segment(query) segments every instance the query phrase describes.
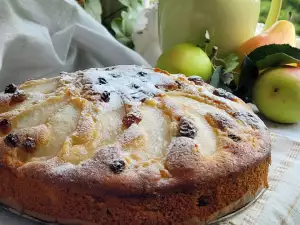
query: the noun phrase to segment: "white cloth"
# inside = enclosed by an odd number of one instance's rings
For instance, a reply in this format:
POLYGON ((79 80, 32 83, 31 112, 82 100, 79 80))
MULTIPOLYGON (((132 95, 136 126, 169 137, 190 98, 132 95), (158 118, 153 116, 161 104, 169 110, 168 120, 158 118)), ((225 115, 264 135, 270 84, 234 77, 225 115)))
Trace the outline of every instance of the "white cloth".
POLYGON ((126 64, 149 65, 140 55, 117 42, 105 28, 91 17, 77 4, 75 0, 0 0, 0 89, 2 91, 6 84, 11 83, 20 83, 31 78, 37 78, 57 75, 60 71, 65 71, 69 72, 92 67, 100 67, 121 64, 126 64))

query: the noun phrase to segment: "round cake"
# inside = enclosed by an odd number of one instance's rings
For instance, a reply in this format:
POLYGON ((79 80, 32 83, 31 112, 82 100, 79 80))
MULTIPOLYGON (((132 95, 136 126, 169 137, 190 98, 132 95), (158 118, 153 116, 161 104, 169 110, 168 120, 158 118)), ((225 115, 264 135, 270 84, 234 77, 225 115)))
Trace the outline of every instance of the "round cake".
POLYGON ((267 177, 269 165, 271 161, 271 144, 269 131, 264 124, 243 101, 226 91, 212 87, 196 76, 188 78, 179 74, 173 75, 161 70, 129 65, 104 68, 95 68, 73 73, 61 73, 58 77, 28 81, 19 86, 10 83, 0 95, 0 202, 23 213, 45 221, 56 222, 64 224, 204 224, 219 218, 240 208, 256 197, 259 192, 268 185, 267 177))

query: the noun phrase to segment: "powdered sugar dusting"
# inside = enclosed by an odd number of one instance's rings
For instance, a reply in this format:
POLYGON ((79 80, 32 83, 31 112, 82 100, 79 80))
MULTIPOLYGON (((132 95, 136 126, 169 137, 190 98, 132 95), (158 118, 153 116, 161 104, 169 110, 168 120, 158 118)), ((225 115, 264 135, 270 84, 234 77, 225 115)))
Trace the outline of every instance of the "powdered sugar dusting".
POLYGON ((113 97, 114 101, 113 106, 118 99, 116 96, 112 96, 116 94, 120 96, 122 100, 126 103, 130 103, 139 102, 150 97, 163 93, 164 92, 156 87, 158 86, 175 84, 174 78, 161 73, 155 72, 151 69, 135 66, 117 66, 119 67, 100 69, 96 68, 83 71, 84 76, 91 81, 93 90, 102 93, 106 91, 113 97))
POLYGON ((136 139, 145 135, 142 131, 137 124, 134 124, 132 125, 126 130, 125 131, 120 138, 120 142, 123 144, 127 144, 136 139))
POLYGON ((51 167, 53 168, 53 172, 56 174, 66 175, 69 171, 75 168, 76 168, 76 166, 70 163, 65 163, 60 165, 59 165, 55 167, 51 167))

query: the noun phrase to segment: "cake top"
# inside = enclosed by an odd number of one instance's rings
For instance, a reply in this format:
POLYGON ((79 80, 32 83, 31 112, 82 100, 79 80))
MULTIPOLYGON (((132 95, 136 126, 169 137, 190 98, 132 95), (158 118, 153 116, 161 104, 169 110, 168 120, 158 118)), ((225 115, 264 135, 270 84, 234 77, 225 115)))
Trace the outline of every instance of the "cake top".
POLYGON ((215 89, 196 76, 187 78, 183 75, 172 75, 160 70, 128 65, 99 69, 95 68, 73 73, 65 73, 53 78, 28 81, 18 87, 11 83, 0 96, 0 166, 6 167, 17 173, 42 179, 46 182, 53 179, 62 185, 85 185, 88 190, 98 190, 122 193, 123 188, 135 193, 148 193, 172 186, 202 182, 217 176, 224 176, 229 173, 238 171, 267 157, 270 152, 270 144, 268 132, 264 124, 245 103, 233 95, 221 89, 215 89))

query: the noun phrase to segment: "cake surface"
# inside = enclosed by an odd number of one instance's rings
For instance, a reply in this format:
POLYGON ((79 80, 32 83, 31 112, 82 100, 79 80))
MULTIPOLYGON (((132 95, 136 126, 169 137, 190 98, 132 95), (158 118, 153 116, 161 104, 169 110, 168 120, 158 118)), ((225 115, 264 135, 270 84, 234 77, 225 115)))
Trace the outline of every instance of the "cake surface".
POLYGON ((117 66, 101 69, 90 69, 73 73, 61 73, 59 77, 28 81, 17 87, 12 84, 7 86, 4 93, 0 93, 0 202, 25 213, 46 221, 75 224, 202 224, 216 219, 241 207, 254 198, 259 191, 268 185, 267 180, 268 170, 271 159, 271 144, 269 132, 264 124, 242 100, 227 92, 204 83, 199 77, 191 77, 187 78, 183 75, 172 75, 160 70, 134 66, 117 66))

